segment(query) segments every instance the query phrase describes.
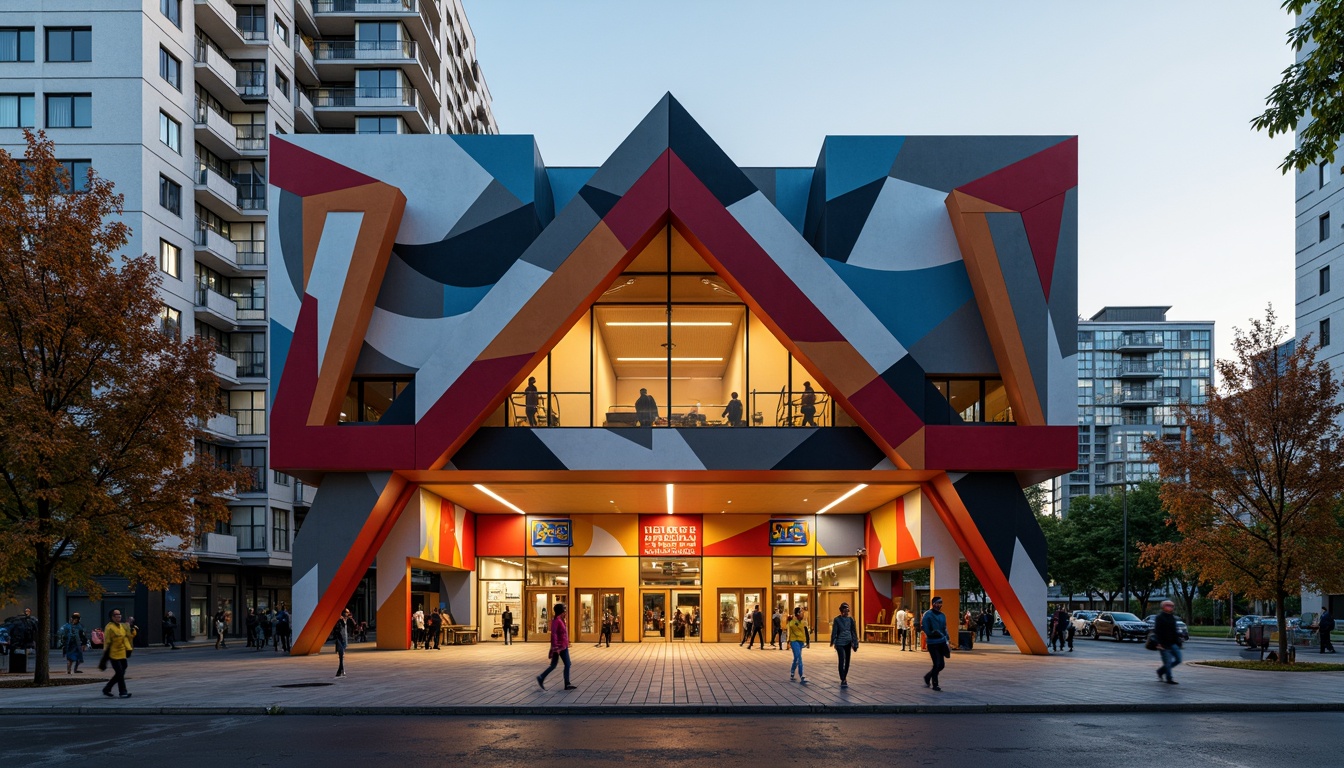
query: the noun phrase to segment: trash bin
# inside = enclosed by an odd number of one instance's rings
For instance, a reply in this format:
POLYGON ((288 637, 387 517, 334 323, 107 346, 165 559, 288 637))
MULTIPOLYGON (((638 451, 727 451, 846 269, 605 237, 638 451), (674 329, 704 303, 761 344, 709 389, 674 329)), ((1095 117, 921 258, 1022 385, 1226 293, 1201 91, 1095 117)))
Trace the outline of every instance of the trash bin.
POLYGON ((9 662, 7 671, 10 673, 28 674, 28 651, 23 649, 12 649, 8 656, 9 662))
POLYGON ((974 632, 967 630, 959 630, 958 635, 958 650, 972 650, 974 642, 974 632))

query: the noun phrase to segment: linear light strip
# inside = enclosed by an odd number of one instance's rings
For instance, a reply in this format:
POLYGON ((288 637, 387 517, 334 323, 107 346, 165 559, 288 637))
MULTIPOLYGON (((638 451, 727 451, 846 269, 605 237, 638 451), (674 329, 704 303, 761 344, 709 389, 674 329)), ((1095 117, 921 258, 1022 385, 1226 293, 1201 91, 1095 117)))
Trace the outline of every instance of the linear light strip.
POLYGON ((817 514, 823 514, 865 488, 869 486, 861 483, 857 485, 835 500, 821 509, 817 514))
MULTIPOLYGON (((672 357, 671 362, 722 362, 724 357, 672 357)), ((665 357, 617 357, 616 362, 665 362, 669 359, 665 357)))
MULTIPOLYGON (((672 321, 670 325, 674 327, 730 327, 736 324, 729 321, 672 321)), ((607 327, 665 327, 669 324, 665 321, 609 321, 604 323, 607 327)))
POLYGON ((674 486, 670 483, 666 485, 667 514, 672 515, 674 511, 674 486))
POLYGON ((481 484, 474 484, 473 487, 516 512, 520 514, 526 514, 523 510, 505 499, 493 491, 481 484))

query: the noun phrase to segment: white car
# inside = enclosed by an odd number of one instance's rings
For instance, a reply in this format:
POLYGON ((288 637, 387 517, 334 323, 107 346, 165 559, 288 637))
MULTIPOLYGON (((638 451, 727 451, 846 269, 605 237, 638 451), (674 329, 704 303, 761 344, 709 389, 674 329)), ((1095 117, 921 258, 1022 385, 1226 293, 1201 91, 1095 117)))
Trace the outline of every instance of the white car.
POLYGON ((1091 610, 1075 610, 1071 615, 1071 622, 1077 635, 1084 636, 1090 635, 1092 631, 1092 622, 1100 612, 1091 610))

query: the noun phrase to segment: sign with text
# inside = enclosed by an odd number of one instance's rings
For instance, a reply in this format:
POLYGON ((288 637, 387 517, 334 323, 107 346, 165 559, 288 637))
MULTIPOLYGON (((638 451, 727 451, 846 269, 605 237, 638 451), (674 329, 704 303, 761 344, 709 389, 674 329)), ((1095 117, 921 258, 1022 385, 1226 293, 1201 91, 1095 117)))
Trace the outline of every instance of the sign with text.
POLYGON ((700 556, 702 548, 702 521, 699 515, 640 515, 640 540, 639 544, 641 556, 700 556))
POLYGON ((531 527, 531 543, 533 547, 573 547, 573 533, 570 519, 534 519, 530 521, 531 527))
POLYGON ((804 546, 809 545, 809 521, 800 519, 771 519, 769 523, 769 538, 771 547, 804 546))

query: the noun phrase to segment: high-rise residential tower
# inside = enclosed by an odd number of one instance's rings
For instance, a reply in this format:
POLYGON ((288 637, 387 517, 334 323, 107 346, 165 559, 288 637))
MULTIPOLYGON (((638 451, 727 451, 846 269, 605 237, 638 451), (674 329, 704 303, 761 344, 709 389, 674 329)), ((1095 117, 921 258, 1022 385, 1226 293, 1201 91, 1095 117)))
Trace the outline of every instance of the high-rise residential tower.
POLYGON ((77 183, 91 164, 125 196, 124 220, 133 230, 126 252, 156 254, 163 274, 163 321, 174 332, 205 337, 216 343, 215 371, 223 388, 219 415, 209 421, 197 451, 253 471, 251 485, 237 489, 231 525, 198 536, 199 570, 158 599, 110 581, 103 608, 90 607, 83 595, 58 593, 55 614, 124 606, 157 638, 160 612, 172 609, 192 635, 208 634, 207 622, 220 607, 233 611, 237 628, 247 607, 290 603, 290 553, 293 536, 312 498, 311 489, 268 467, 267 418, 269 402, 267 276, 267 179, 269 135, 304 133, 497 133, 490 95, 475 58, 475 43, 460 0, 34 0, 0 5, 0 146, 13 154, 23 152, 22 128, 45 129, 77 183))

